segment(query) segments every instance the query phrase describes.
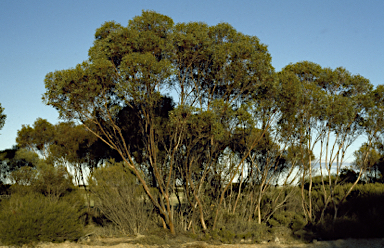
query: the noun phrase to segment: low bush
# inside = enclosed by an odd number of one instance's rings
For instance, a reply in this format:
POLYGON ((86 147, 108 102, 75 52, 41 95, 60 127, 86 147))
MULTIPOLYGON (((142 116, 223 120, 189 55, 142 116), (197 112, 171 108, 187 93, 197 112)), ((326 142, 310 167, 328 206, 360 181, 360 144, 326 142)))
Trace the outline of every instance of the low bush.
POLYGON ((294 232, 304 228, 306 224, 305 217, 301 214, 289 211, 281 211, 280 213, 274 214, 270 220, 269 219, 268 224, 272 227, 280 227, 282 226, 290 228, 294 232))
POLYGON ((136 178, 132 171, 124 167, 122 163, 115 163, 113 162, 95 170, 89 181, 92 196, 95 200, 95 207, 100 210, 102 214, 118 227, 123 234, 134 234, 143 233, 154 226, 152 221, 153 215, 153 209, 152 205, 148 200, 141 186, 136 182, 136 178))
POLYGON ((259 224, 255 221, 247 221, 241 220, 237 216, 233 214, 229 214, 225 213, 220 221, 220 225, 216 230, 209 232, 209 239, 205 238, 200 240, 207 241, 207 240, 214 241, 219 241, 222 243, 236 243, 242 240, 252 240, 252 242, 260 242, 271 238, 271 229, 265 224, 259 224))
MULTIPOLYGON (((339 206, 336 220, 334 220, 334 208, 332 204, 329 204, 325 212, 324 221, 313 226, 313 230, 323 239, 330 240, 335 239, 358 238, 383 238, 384 220, 384 216, 380 213, 384 212, 384 185, 379 183, 373 183, 371 184, 359 184, 355 186, 347 198, 339 206)), ((352 184, 348 183, 336 188, 335 192, 335 198, 339 201, 349 189, 352 184)))
POLYGON ((8 200, 1 202, 0 219, 0 239, 3 244, 8 245, 17 245, 26 244, 43 241, 49 242, 69 240, 75 240, 82 236, 82 230, 83 226, 79 220, 81 213, 77 204, 73 205, 67 200, 62 199, 54 201, 40 194, 31 193, 24 195, 15 194, 8 200))

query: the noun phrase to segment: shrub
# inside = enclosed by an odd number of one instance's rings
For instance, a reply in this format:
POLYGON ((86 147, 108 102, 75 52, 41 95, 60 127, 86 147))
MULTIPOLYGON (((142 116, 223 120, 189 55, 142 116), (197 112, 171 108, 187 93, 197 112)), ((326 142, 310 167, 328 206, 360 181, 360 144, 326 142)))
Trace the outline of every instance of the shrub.
POLYGON ((287 227, 295 231, 302 229, 306 224, 305 217, 301 214, 289 211, 281 211, 280 213, 274 214, 270 220, 269 219, 268 224, 272 227, 278 227, 282 226, 287 227))
POLYGON ((255 223, 252 225, 251 234, 253 239, 255 239, 255 241, 259 242, 265 239, 269 236, 269 229, 266 225, 265 223, 259 224, 255 223))
POLYGON ((149 227, 151 220, 153 207, 151 203, 146 203, 147 199, 141 185, 137 184, 135 175, 131 171, 124 167, 122 163, 112 163, 100 168, 96 169, 93 174, 93 177, 89 180, 90 184, 90 188, 92 195, 95 199, 95 206, 124 233, 134 234, 141 233, 149 227))
POLYGON ((64 166, 54 166, 47 164, 41 163, 39 173, 36 180, 32 185, 35 192, 39 192, 48 197, 52 198, 57 199, 64 196, 68 194, 72 191, 74 187, 71 176, 67 170, 64 166))
POLYGON ((42 241, 50 242, 54 241, 75 240, 82 236, 82 225, 79 220, 81 213, 78 206, 74 205, 63 199, 52 201, 48 198, 40 194, 33 193, 29 193, 25 195, 14 194, 10 199, 1 203, 0 220, 0 239, 3 244, 10 245, 16 245, 32 243, 42 241))
POLYGON ((40 161, 37 168, 27 167, 23 167, 11 173, 11 181, 15 183, 11 187, 11 192, 19 194, 25 194, 33 192, 42 194, 53 199, 59 199, 59 198, 69 194, 73 191, 74 187, 71 176, 67 170, 64 166, 55 166, 44 161, 40 161))
MULTIPOLYGON (((384 184, 375 183, 373 184, 360 184, 356 185, 348 197, 339 206, 337 219, 334 221, 334 208, 330 203, 325 213, 324 221, 315 226, 315 231, 324 239, 358 238, 383 238, 384 216, 381 214, 384 210, 384 184)), ((352 185, 348 183, 336 188, 334 193, 338 203, 352 185)))

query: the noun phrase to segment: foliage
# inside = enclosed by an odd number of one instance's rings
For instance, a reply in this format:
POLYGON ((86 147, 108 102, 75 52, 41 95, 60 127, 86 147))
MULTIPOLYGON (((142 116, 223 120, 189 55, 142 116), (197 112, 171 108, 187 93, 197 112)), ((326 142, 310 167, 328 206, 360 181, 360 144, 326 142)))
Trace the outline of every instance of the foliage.
POLYGON ((4 107, 3 109, 0 102, 0 130, 2 129, 5 123, 6 117, 7 116, 3 113, 4 111, 4 107))
POLYGON ((46 120, 39 117, 34 123, 32 127, 28 125, 23 125, 21 130, 19 130, 17 136, 16 141, 20 147, 24 148, 28 148, 32 151, 38 152, 42 156, 46 159, 49 155, 49 145, 53 142, 54 132, 53 125, 46 120))
POLYGON ((15 157, 33 165, 31 166, 24 166, 11 172, 9 178, 12 183, 10 188, 11 194, 11 198, 1 201, 0 222, 0 239, 3 244, 21 244, 42 241, 55 241, 74 240, 78 238, 82 235, 82 229, 83 225, 79 217, 83 214, 84 202, 83 196, 74 191, 72 178, 64 167, 60 166, 54 166, 45 160, 39 158, 36 153, 25 149, 21 149, 16 152, 15 157))
POLYGON ((273 227, 277 227, 284 226, 289 228, 293 231, 297 231, 300 230, 305 227, 306 223, 304 216, 302 214, 294 212, 285 211, 283 212, 274 214, 272 218, 268 220, 268 224, 273 227))
POLYGON ((259 242, 270 238, 270 233, 271 229, 265 223, 259 224, 255 221, 247 221, 240 218, 237 215, 233 214, 224 213, 221 219, 218 224, 218 229, 211 232, 210 235, 211 239, 218 240, 223 243, 234 243, 238 242, 242 239, 250 239, 254 241, 259 242))
MULTIPOLYGON (((201 144, 209 149, 201 158, 190 158, 197 163, 203 162, 208 165, 214 165, 229 142, 222 143, 224 135, 230 134, 237 121, 235 112, 247 101, 253 98, 258 90, 266 85, 273 83, 273 70, 267 47, 259 42, 258 38, 241 34, 227 24, 223 23, 210 27, 202 23, 174 24, 171 18, 151 11, 143 11, 142 15, 132 19, 126 28, 114 22, 107 22, 96 31, 94 44, 89 51, 89 60, 71 69, 48 73, 45 79, 46 91, 43 98, 45 102, 57 109, 62 119, 79 121, 110 147, 118 152, 127 167, 133 171, 156 209, 169 229, 174 233, 174 225, 169 200, 175 185, 176 160, 186 150, 190 149, 186 143, 190 140, 193 149, 201 144), (127 108, 125 119, 136 120, 136 125, 139 135, 130 140, 125 134, 118 115, 127 108), (170 113, 172 109, 163 104, 166 90, 179 92, 179 111, 170 113), (156 187, 163 197, 157 197, 151 193, 150 187, 156 187), (173 124, 165 121, 172 114, 174 118, 173 124), (158 112, 161 108, 168 109, 165 116, 158 112), (193 130, 198 126, 199 122, 203 124, 200 130, 193 130), (192 123, 192 129, 187 125, 192 123)), ((203 207, 198 195, 194 194, 193 198, 198 202, 201 223, 205 230, 203 207)), ((230 170, 227 179, 233 180, 238 166, 230 170)), ((195 188, 200 180, 185 184, 195 188)), ((228 187, 223 187, 220 193, 222 197, 228 187)), ((191 162, 183 161, 188 167, 191 162)), ((223 200, 221 196, 219 203, 219 208, 223 200)))
MULTIPOLYGON (((93 176, 93 190, 104 213, 125 232, 136 233, 145 228, 148 219, 141 217, 151 209, 146 201, 151 202, 163 226, 175 234, 176 230, 213 232, 230 242, 237 234, 224 228, 229 219, 240 226, 257 221, 258 225, 267 224, 273 228, 279 226, 297 231, 306 225, 312 226, 329 221, 336 225, 339 216, 361 179, 367 182, 382 181, 380 162, 383 156, 384 87, 380 86, 375 89, 365 77, 352 74, 344 68, 324 68, 312 62, 304 61, 288 65, 276 74, 271 64, 271 57, 265 45, 256 37, 242 34, 225 22, 212 26, 196 22, 175 24, 171 18, 152 11, 143 11, 141 15, 135 17, 125 26, 112 22, 106 22, 96 31, 94 45, 89 49, 88 60, 70 69, 51 72, 46 75, 44 101, 58 111, 61 118, 67 122, 53 125, 42 119, 37 119, 33 127, 23 126, 18 135, 19 146, 36 152, 46 159, 45 163, 69 164, 76 172, 75 178, 78 184, 84 180, 83 168, 89 168, 93 176), (366 143, 356 154, 358 172, 342 170, 348 150, 360 136, 366 137, 366 143), (110 157, 121 163, 94 170, 98 166, 105 165, 110 157), (321 176, 314 175, 314 162, 320 165, 321 176)), ((44 174, 23 173, 36 170, 31 167, 13 173, 14 181, 37 185, 38 177, 44 174)), ((48 166, 49 179, 54 177, 48 166)))
POLYGON ((15 146, 13 148, 0 151, 0 172, 1 176, 0 180, 4 183, 9 183, 11 174, 13 172, 24 166, 34 167, 33 163, 30 161, 35 159, 31 158, 26 158, 22 156, 22 152, 19 147, 15 146))
POLYGON ((358 178, 358 173, 352 169, 348 168, 344 168, 341 170, 340 177, 341 183, 354 183, 358 178))
MULTIPOLYGON (((322 238, 327 239, 352 238, 377 238, 382 237, 382 233, 384 220, 381 214, 384 210, 384 185, 379 183, 375 183, 373 184, 360 184, 355 187, 346 201, 341 204, 340 209, 340 217, 334 221, 332 220, 331 216, 326 216, 326 222, 318 225, 315 229, 322 238)), ((338 193, 339 194, 346 190, 351 186, 347 184, 342 187, 338 193)))
POLYGON ((61 166, 53 166, 49 164, 45 164, 43 168, 39 168, 39 173, 37 179, 34 183, 33 188, 34 186, 34 191, 41 193, 46 196, 50 198, 57 199, 65 196, 69 194, 74 188, 71 175, 68 172, 65 167, 61 166))
POLYGON ((146 203, 148 200, 143 192, 142 187, 137 184, 135 175, 120 163, 113 163, 113 162, 95 170, 92 176, 89 180, 89 184, 92 196, 95 200, 95 207, 98 209, 124 233, 127 234, 133 234, 142 233, 148 229, 152 223, 153 215, 152 210, 146 203))
POLYGON ((58 165, 55 166, 45 160, 39 158, 36 153, 25 149, 21 149, 16 152, 16 157, 24 160, 33 166, 24 166, 19 169, 14 171, 10 174, 9 178, 13 184, 11 188, 13 192, 17 192, 21 194, 30 191, 42 194, 53 199, 57 199, 66 195, 72 191, 74 187, 72 180, 72 176, 70 175, 65 167, 58 165))
POLYGON ((373 183, 380 180, 382 177, 380 170, 381 168, 380 160, 382 156, 375 147, 370 147, 368 143, 363 143, 359 149, 354 152, 354 154, 355 160, 353 164, 355 169, 359 170, 362 168, 366 169, 365 170, 365 178, 362 179, 365 181, 371 183, 373 183))
POLYGON ((100 159, 105 157, 105 152, 103 153, 99 151, 95 136, 93 135, 81 125, 76 125, 72 122, 62 122, 54 125, 43 119, 39 118, 34 122, 33 127, 24 124, 18 132, 17 140, 18 147, 32 151, 39 155, 49 163, 66 165, 73 170, 75 179, 78 185, 85 185, 84 171, 84 167, 89 169, 90 171, 98 165, 100 159), (95 156, 96 152, 99 155, 95 156))
POLYGON ((3 244, 10 245, 19 245, 42 241, 50 242, 54 241, 75 240, 79 238, 82 234, 82 225, 79 219, 81 213, 78 208, 77 204, 73 205, 68 201, 62 199, 60 200, 52 201, 48 198, 36 193, 30 193, 25 195, 14 194, 9 200, 1 201, 0 220, 0 239, 3 244))

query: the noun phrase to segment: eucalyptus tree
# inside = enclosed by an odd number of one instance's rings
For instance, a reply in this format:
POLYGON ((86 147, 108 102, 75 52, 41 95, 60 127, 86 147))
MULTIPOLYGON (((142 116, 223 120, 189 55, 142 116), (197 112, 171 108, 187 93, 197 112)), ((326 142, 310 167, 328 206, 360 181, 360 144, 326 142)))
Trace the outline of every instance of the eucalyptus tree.
MULTIPOLYGON (((218 200, 205 205, 214 206, 215 211, 211 213, 214 220, 212 228, 214 229, 221 205, 224 199, 225 193, 229 188, 250 150, 245 151, 244 158, 240 159, 237 164, 223 162, 230 146, 242 126, 252 126, 247 109, 256 98, 257 92, 261 88, 273 83, 273 69, 270 63, 271 59, 266 46, 260 43, 257 37, 244 35, 238 32, 228 24, 223 23, 210 27, 202 23, 182 23, 175 26, 173 63, 176 69, 176 75, 173 82, 173 86, 178 94, 178 103, 173 120, 180 130, 185 128, 184 137, 178 158, 182 160, 178 169, 183 178, 184 185, 191 188, 185 191, 191 194, 190 200, 191 207, 197 206, 202 227, 206 229, 203 212, 204 204, 201 198, 205 181, 210 183, 211 189, 215 188, 214 196, 218 200)), ((252 146, 256 145, 258 137, 254 137, 252 146)))
MULTIPOLYGON (((259 42, 258 38, 241 34, 227 24, 222 23, 211 27, 201 23, 174 24, 169 17, 145 10, 141 15, 132 19, 126 28, 114 22, 108 22, 96 31, 94 44, 89 51, 89 59, 72 69, 48 73, 45 79, 46 92, 43 98, 45 102, 58 110, 62 119, 80 121, 91 132, 119 153, 125 163, 135 174, 160 215, 165 226, 175 233, 170 197, 177 183, 175 163, 176 159, 181 159, 186 151, 196 149, 196 144, 203 141, 205 149, 200 155, 194 150, 192 155, 183 161, 184 167, 179 168, 180 175, 187 175, 190 166, 203 166, 203 171, 209 172, 225 148, 220 142, 223 138, 219 131, 226 129, 225 133, 231 135, 230 126, 235 122, 222 118, 229 111, 237 111, 250 99, 257 88, 272 81, 273 69, 267 47, 259 42), (130 146, 118 121, 118 113, 127 106, 136 110, 130 115, 138 120, 137 126, 140 134, 141 153, 130 146), (159 109, 167 92, 177 95, 177 105, 163 116, 155 110, 159 109), (207 133, 195 136, 196 130, 187 129, 200 120, 207 133), (151 187, 155 187, 158 193, 154 193, 151 187), (196 140, 188 143, 188 139, 196 140), (145 175, 152 175, 150 179, 145 175)), ((182 179, 192 181, 184 186, 190 187, 192 205, 200 208, 198 189, 205 177, 196 174, 192 177, 182 179)), ((236 174, 232 173, 221 191, 217 206, 216 218, 225 193, 236 174)), ((200 223, 205 228, 203 215, 200 210, 200 223)), ((232 171, 238 171, 241 163, 238 163, 232 171)))
POLYGON ((49 158, 50 152, 50 146, 53 142, 54 136, 54 125, 50 123, 45 119, 37 118, 32 126, 28 125, 22 125, 22 128, 17 132, 17 136, 16 141, 19 147, 23 148, 27 148, 31 151, 35 152, 41 156, 45 159, 49 158))
POLYGON ((1 183, 5 184, 9 182, 11 173, 23 167, 34 167, 33 163, 32 165, 30 158, 28 161, 25 157, 21 156, 20 157, 21 150, 19 147, 15 146, 14 147, 0 151, 0 185, 1 183))
POLYGON ((257 145, 253 147, 242 168, 242 173, 239 182, 239 191, 237 196, 235 205, 233 209, 234 214, 237 202, 241 195, 242 185, 244 189, 242 194, 244 199, 242 202, 245 212, 240 214, 245 220, 251 221, 254 217, 260 225, 262 221, 265 221, 270 209, 266 210, 264 214, 262 207, 262 199, 269 190, 271 185, 278 185, 279 177, 287 167, 286 161, 283 155, 283 151, 270 131, 263 134, 263 130, 254 128, 249 135, 241 140, 236 140, 236 143, 232 145, 234 151, 238 153, 238 157, 241 158, 245 151, 247 151, 251 145, 249 144, 257 137, 261 137, 261 138, 257 145))
POLYGON ((375 180, 382 180, 384 169, 383 170, 384 144, 384 85, 378 85, 372 92, 370 96, 371 104, 369 105, 369 109, 367 109, 367 116, 364 120, 364 132, 368 138, 366 142, 362 144, 359 150, 354 152, 355 158, 354 162, 355 168, 362 172, 368 174, 372 174, 369 176, 375 180))
MULTIPOLYGON (((371 98, 372 92, 372 86, 367 79, 359 75, 353 75, 343 68, 336 68, 334 71, 326 67, 323 71, 319 85, 326 94, 326 99, 324 111, 324 116, 322 120, 325 124, 323 127, 323 134, 320 144, 320 168, 324 198, 324 206, 319 221, 323 221, 324 212, 330 200, 334 208, 334 221, 337 217, 338 207, 346 198, 361 177, 361 173, 349 190, 344 194, 342 199, 339 202, 334 196, 335 189, 340 183, 340 176, 341 170, 344 164, 346 152, 359 136, 360 137, 366 130, 378 127, 371 122, 368 128, 364 123, 370 119, 370 114, 373 103, 371 98), (323 163, 327 172, 329 196, 328 196, 323 178, 322 169, 323 163), (332 181, 332 175, 336 175, 332 181)), ((369 134, 367 142, 371 145, 373 136, 369 134)))
POLYGON ((62 122, 54 125, 54 135, 52 144, 50 146, 50 158, 52 162, 64 165, 69 168, 73 175, 77 185, 80 186, 86 187, 86 180, 87 176, 85 174, 87 170, 90 174, 96 165, 90 159, 87 152, 91 146, 96 140, 96 137, 81 125, 77 125, 72 122, 62 122))
MULTIPOLYGON (((249 221, 256 219, 258 223, 266 222, 278 209, 283 207, 289 198, 293 196, 293 185, 296 181, 300 171, 297 169, 299 162, 301 152, 291 152, 301 147, 297 145, 297 132, 298 126, 290 118, 295 115, 301 103, 298 101, 302 87, 294 74, 289 72, 284 71, 275 75, 273 83, 264 85, 257 90, 253 100, 251 102, 252 108, 247 111, 251 114, 252 123, 251 128, 243 129, 244 137, 234 142, 233 149, 238 153, 240 152, 239 156, 246 155, 245 177, 240 177, 240 184, 246 185, 244 192, 246 195, 242 204, 246 205, 246 210, 241 218, 244 218, 249 221), (256 138, 259 138, 257 145, 252 144, 256 138), (240 151, 246 151, 250 149, 250 154, 241 153, 240 151), (281 187, 275 188, 276 184, 281 187)), ((242 187, 239 187, 239 198, 242 187)))
POLYGON ((164 225, 168 226, 172 233, 175 233, 173 219, 169 200, 172 175, 172 164, 168 172, 161 171, 162 166, 168 166, 167 161, 158 161, 158 151, 157 146, 162 139, 157 131, 161 130, 158 126, 156 113, 154 109, 162 98, 161 91, 168 86, 173 72, 169 58, 173 21, 168 17, 152 12, 143 12, 142 16, 136 17, 128 23, 128 28, 114 22, 107 22, 96 31, 94 44, 89 51, 89 60, 78 65, 73 69, 58 71, 46 75, 45 83, 47 91, 43 97, 47 104, 52 106, 58 110, 61 118, 79 121, 91 132, 106 143, 110 147, 118 152, 125 163, 135 174, 163 220, 164 225), (141 164, 137 163, 123 135, 122 129, 117 124, 117 115, 124 107, 129 106, 133 108, 132 103, 139 107, 137 114, 140 119, 138 126, 143 136, 145 161, 141 164), (145 180, 143 173, 143 164, 153 171, 159 193, 162 197, 157 198, 145 180))
POLYGON ((283 68, 283 72, 287 80, 281 81, 288 86, 291 85, 296 93, 292 96, 286 96, 292 98, 292 103, 286 110, 287 118, 283 118, 281 122, 282 127, 293 126, 294 130, 292 139, 296 139, 297 144, 302 150, 301 164, 304 171, 301 182, 302 206, 306 217, 309 222, 322 221, 328 204, 332 201, 334 208, 334 219, 336 218, 338 205, 346 198, 337 203, 333 192, 340 182, 339 177, 345 158, 346 151, 364 131, 364 120, 368 115, 371 104, 370 98, 372 87, 368 80, 359 75, 352 75, 343 68, 337 68, 333 70, 329 68, 322 68, 318 65, 310 62, 300 62, 283 68), (305 156, 305 153, 313 153, 317 157, 322 180, 323 200, 323 205, 320 216, 316 216, 312 202, 312 175, 313 171, 312 156, 305 156), (327 171, 327 187, 323 179, 323 168, 327 171), (304 191, 304 183, 308 179, 308 191, 304 191), (332 180, 334 170, 337 176, 332 180), (315 154, 315 149, 320 152, 315 154))
POLYGON ((302 171, 301 184, 302 207, 307 220, 311 223, 313 218, 312 203, 312 178, 313 168, 312 164, 313 156, 312 158, 313 151, 316 145, 320 140, 323 134, 321 129, 322 123, 322 111, 324 106, 325 94, 317 84, 323 69, 318 65, 312 62, 304 61, 284 67, 280 73, 280 81, 282 87, 288 91, 282 93, 282 98, 287 99, 288 105, 282 107, 282 117, 279 123, 282 130, 289 130, 289 132, 283 132, 285 139, 291 139, 295 147, 300 148, 300 163, 302 171), (304 182, 307 177, 309 178, 309 189, 307 194, 304 190, 304 182))
MULTIPOLYGON (((377 148, 377 144, 371 145, 365 141, 360 147, 360 148, 353 153, 355 159, 353 163, 353 168, 358 171, 362 170, 363 174, 360 179, 367 183, 371 183, 380 182, 382 177, 381 173, 382 169, 382 162, 381 160, 382 156, 377 148)), ((352 181, 355 182, 356 180, 352 181)))
POLYGON ((72 122, 62 122, 55 125, 51 124, 45 119, 37 118, 33 125, 23 125, 19 131, 16 140, 18 147, 25 148, 38 154, 44 159, 53 164, 59 163, 73 169, 76 182, 79 185, 85 185, 85 180, 83 168, 86 165, 91 171, 93 163, 90 164, 88 155, 90 146, 96 141, 96 137, 83 127, 72 122))
POLYGON ((366 182, 381 180, 382 175, 380 175, 383 171, 383 160, 384 128, 383 130, 384 122, 384 85, 378 85, 376 89, 372 90, 365 105, 366 113, 364 117, 361 121, 363 127, 363 131, 367 139, 354 154, 355 159, 353 163, 353 168, 359 171, 358 176, 359 178, 366 174, 366 182))

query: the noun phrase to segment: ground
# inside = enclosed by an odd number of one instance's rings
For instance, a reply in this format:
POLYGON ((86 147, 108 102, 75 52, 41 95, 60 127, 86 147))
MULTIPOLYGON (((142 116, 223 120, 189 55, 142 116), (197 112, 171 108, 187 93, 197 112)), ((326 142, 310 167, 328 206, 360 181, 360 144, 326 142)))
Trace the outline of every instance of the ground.
MULTIPOLYGON (((58 248, 107 248, 105 247, 115 248, 175 248, 179 247, 184 248, 273 248, 313 248, 380 248, 384 247, 384 239, 359 239, 361 240, 354 239, 327 241, 315 241, 309 244, 299 243, 284 244, 277 242, 267 242, 263 244, 228 244, 214 245, 203 242, 193 242, 176 245, 178 244, 166 245, 158 245, 136 244, 130 243, 133 239, 125 238, 105 238, 101 239, 86 240, 76 243, 71 242, 57 243, 58 244, 50 243, 42 243, 37 245, 36 247, 43 248, 47 248, 51 247, 58 248)), ((6 246, 0 246, 0 248, 6 248, 6 246)))

